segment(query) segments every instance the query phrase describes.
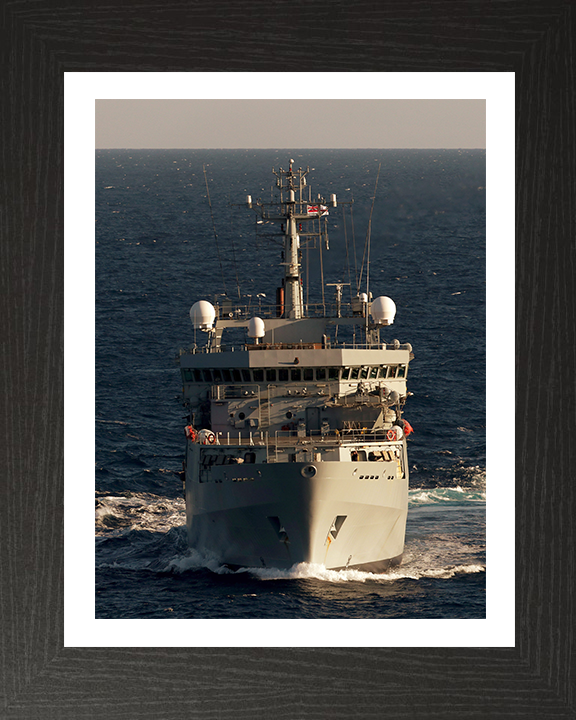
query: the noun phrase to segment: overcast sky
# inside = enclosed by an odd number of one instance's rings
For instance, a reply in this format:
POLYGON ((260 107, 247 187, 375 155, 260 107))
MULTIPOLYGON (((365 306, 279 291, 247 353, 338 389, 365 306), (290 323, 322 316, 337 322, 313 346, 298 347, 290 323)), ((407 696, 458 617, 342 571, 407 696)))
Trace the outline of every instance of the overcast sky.
POLYGON ((298 148, 486 148, 485 100, 147 100, 96 100, 96 148, 184 148, 298 148))

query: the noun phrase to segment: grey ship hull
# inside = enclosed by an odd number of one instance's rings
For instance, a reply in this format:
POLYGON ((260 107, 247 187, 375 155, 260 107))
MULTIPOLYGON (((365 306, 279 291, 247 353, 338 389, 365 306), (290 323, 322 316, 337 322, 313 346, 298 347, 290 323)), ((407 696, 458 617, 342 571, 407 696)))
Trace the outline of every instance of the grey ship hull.
MULTIPOLYGON (((400 473, 395 462, 363 462, 269 463, 213 466, 210 481, 198 482, 197 463, 189 464, 190 479, 186 484, 187 525, 190 545, 198 550, 212 554, 222 563, 234 567, 264 567, 287 568, 299 562, 323 564, 329 569, 360 568, 370 571, 381 571, 401 561, 403 551, 408 499, 408 474, 400 473), (304 476, 312 472, 311 468, 316 469, 313 477, 304 476)), ((202 446, 194 445, 191 454, 201 461, 202 446)))

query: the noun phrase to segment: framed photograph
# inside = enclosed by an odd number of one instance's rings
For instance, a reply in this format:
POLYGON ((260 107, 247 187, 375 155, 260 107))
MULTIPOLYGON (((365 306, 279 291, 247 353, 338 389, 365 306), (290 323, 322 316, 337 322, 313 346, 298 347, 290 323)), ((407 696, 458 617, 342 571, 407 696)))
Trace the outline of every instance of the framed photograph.
MULTIPOLYGON (((442 53, 431 39, 412 51, 414 60, 437 57, 422 75, 397 61, 398 72, 385 71, 382 52, 371 59, 357 52, 348 72, 291 75, 284 67, 272 73, 257 63, 233 73, 191 70, 182 39, 175 39, 172 62, 155 43, 143 67, 144 43, 133 26, 122 44, 133 65, 121 66, 120 39, 107 27, 93 34, 92 54, 80 58, 78 40, 67 40, 62 33, 87 21, 104 22, 93 9, 82 16, 65 10, 29 16, 12 7, 4 16, 12 90, 3 112, 7 191, 4 315, 8 322, 5 364, 6 411, 3 426, 8 452, 2 606, 7 629, 3 641, 4 706, 6 717, 75 717, 122 707, 123 717, 221 714, 231 711, 230 698, 249 700, 250 716, 264 716, 280 703, 288 716, 352 712, 369 718, 386 702, 390 715, 412 717, 511 714, 528 718, 543 707, 558 717, 571 717, 570 604, 563 571, 571 556, 569 523, 570 503, 557 503, 567 469, 568 451, 535 438, 550 438, 550 421, 572 406, 570 393, 549 394, 536 382, 544 368, 535 347, 552 347, 558 339, 554 329, 569 327, 570 269, 571 175, 560 148, 572 138, 564 120, 570 108, 561 89, 569 87, 571 11, 560 4, 544 10, 537 29, 531 17, 518 16, 504 44, 518 43, 515 56, 499 49, 496 26, 482 17, 487 35, 460 42, 446 28, 442 53), (95 324, 94 199, 96 191, 94 141, 96 100, 263 100, 275 101, 481 100, 486 102, 487 228, 486 539, 486 613, 454 612, 448 617, 314 617, 315 598, 309 597, 306 618, 174 617, 169 624, 171 603, 154 599, 141 617, 113 610, 114 598, 126 600, 113 566, 127 556, 127 544, 114 556, 122 532, 106 534, 111 571, 104 579, 111 615, 96 617, 92 508, 94 440, 95 324), (511 256, 513 227, 512 159, 516 149, 516 271, 511 256), (463 60, 461 45, 468 47, 462 72, 451 73, 445 57, 463 60), (307 79, 306 90, 294 96, 293 78, 307 79), (107 59, 98 50, 105 35, 112 41, 107 59), (489 73, 484 71, 486 41, 493 50, 489 73), (63 287, 66 291, 66 332, 63 344, 63 287), (409 84, 418 79, 427 88, 416 93, 409 84), (221 91, 228 73, 235 91, 221 91), (546 297, 557 311, 550 324, 546 297)), ((365 49, 397 47, 387 29, 376 42, 367 31, 355 32, 354 14, 347 13, 348 41, 365 37, 365 49)), ((168 521, 163 560, 190 557, 180 535, 168 521)), ((560 342, 558 359, 546 364, 551 387, 561 387, 570 362, 560 342)), ((218 37, 205 30, 191 57, 213 57, 218 37)), ((155 42, 167 17, 152 7, 144 16, 155 42)), ((191 581, 190 565, 168 575, 177 581, 158 590, 174 599, 176 584, 191 581)), ((143 242, 152 254, 160 238, 141 215, 143 242)), ((334 587, 333 578, 295 578, 305 587, 334 587)), ((173 508, 148 503, 155 522, 167 521, 173 508)), ((131 356, 116 345, 119 372, 129 374, 131 356)), ((134 496, 152 489, 139 484, 145 468, 132 474, 134 496)), ((377 197, 375 156, 366 187, 377 197)), ((151 559, 135 543, 132 562, 151 559)), ((129 496, 112 508, 130 514, 129 496)), ((135 462, 127 439, 124 462, 135 462)), ((139 324, 123 319, 128 336, 139 324)), ((231 576, 214 573, 224 589, 231 576)), ((204 177, 208 196, 211 180, 209 166, 204 177)), ((293 584, 292 576, 269 581, 293 584)), ((463 599, 454 583, 456 605, 463 599)), ((339 58, 351 51, 345 42, 339 58)))

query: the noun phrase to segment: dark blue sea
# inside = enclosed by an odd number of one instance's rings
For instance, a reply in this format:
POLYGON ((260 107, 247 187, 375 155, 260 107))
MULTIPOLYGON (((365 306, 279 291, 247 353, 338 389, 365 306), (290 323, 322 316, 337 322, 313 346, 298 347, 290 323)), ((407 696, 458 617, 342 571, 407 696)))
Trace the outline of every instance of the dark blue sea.
MULTIPOLYGON (((485 514, 486 487, 485 414, 485 150, 101 150, 96 152, 96 618, 484 618, 486 605, 485 514), (325 282, 355 282, 360 272, 372 205, 370 291, 392 297, 397 305, 396 321, 384 339, 412 343, 415 356, 407 378, 411 396, 403 413, 415 430, 409 439, 410 501, 404 560, 400 567, 379 576, 353 570, 338 572, 303 564, 287 570, 245 568, 234 573, 186 546, 184 500, 179 476, 184 452, 184 412, 176 353, 194 342, 188 311, 194 302, 226 291, 231 298, 274 294, 280 278, 279 248, 256 232, 255 214, 241 206, 247 194, 269 200, 273 167, 287 167, 290 156, 297 166, 312 168, 308 179, 314 192, 355 203, 329 211, 330 251, 322 253, 325 282)), ((321 301, 318 262, 310 261, 309 302, 321 301)))

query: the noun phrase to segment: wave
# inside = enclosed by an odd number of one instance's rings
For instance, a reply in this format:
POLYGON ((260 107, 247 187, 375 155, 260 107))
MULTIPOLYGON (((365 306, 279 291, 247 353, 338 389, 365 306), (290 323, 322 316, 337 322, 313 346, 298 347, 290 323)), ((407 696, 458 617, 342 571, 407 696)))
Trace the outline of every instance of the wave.
POLYGON ((170 498, 142 492, 115 496, 109 495, 97 497, 95 512, 96 536, 111 536, 129 532, 146 530, 158 533, 166 533, 172 529, 185 524, 185 504, 183 498, 170 498))
POLYGON ((190 571, 194 571, 207 569, 219 575, 235 574, 235 572, 228 567, 222 564, 217 556, 205 551, 201 552, 194 549, 189 549, 186 553, 175 556, 171 558, 160 568, 158 568, 158 572, 180 574, 190 571))
POLYGON ((287 569, 246 567, 234 570, 222 565, 216 557, 191 550, 189 554, 171 558, 159 572, 179 574, 206 569, 220 575, 248 575, 255 579, 263 581, 286 580, 319 580, 331 583, 365 582, 389 583, 405 579, 418 580, 425 578, 440 579, 450 579, 458 575, 481 573, 486 571, 485 565, 480 563, 471 563, 442 567, 420 568, 408 566, 401 566, 382 573, 373 573, 355 569, 331 570, 320 564, 308 563, 298 563, 287 569))
POLYGON ((305 563, 299 563, 285 571, 272 568, 253 568, 239 569, 237 573, 248 572, 253 576, 262 580, 293 579, 313 579, 331 582, 392 582, 403 579, 411 579, 418 580, 426 577, 442 579, 449 579, 458 574, 485 572, 485 566, 474 564, 424 570, 395 569, 382 573, 372 573, 354 569, 340 570, 331 570, 322 565, 305 563))
POLYGON ((427 489, 436 488, 472 488, 476 490, 485 490, 486 484, 486 468, 481 465, 471 465, 461 458, 454 457, 450 451, 435 451, 434 456, 442 455, 442 458, 431 458, 428 453, 421 453, 429 457, 423 457, 420 463, 411 465, 411 484, 427 489))
POLYGON ((459 486, 446 488, 415 488, 409 491, 409 507, 436 504, 469 503, 467 502, 481 503, 485 503, 486 499, 486 491, 481 489, 463 488, 459 486))

